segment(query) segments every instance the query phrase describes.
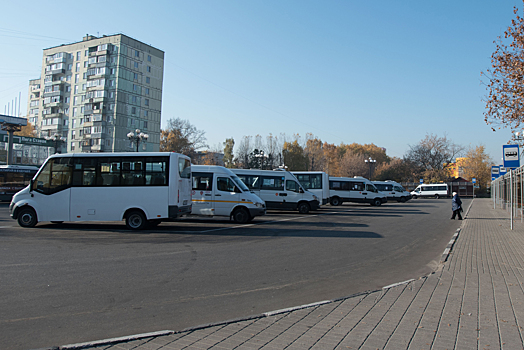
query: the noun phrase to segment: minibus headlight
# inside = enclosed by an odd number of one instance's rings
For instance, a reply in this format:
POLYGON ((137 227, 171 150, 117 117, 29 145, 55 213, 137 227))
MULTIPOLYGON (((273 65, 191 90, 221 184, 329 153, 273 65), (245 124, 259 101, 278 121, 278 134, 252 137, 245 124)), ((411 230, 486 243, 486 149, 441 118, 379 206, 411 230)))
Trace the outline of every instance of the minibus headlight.
POLYGON ((257 208, 264 208, 264 203, 256 202, 255 205, 257 208))
POLYGON ((313 195, 314 200, 319 201, 319 198, 315 195, 313 195))

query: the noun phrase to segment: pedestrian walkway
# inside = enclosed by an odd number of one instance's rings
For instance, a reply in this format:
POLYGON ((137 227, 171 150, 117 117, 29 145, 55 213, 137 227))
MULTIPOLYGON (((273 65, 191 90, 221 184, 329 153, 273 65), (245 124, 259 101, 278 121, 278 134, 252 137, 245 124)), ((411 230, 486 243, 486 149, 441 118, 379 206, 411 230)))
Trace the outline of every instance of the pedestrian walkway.
POLYGON ((451 242, 443 257, 444 262, 437 271, 428 276, 342 299, 268 313, 243 319, 199 327, 178 332, 168 331, 97 342, 64 346, 65 348, 163 350, 184 349, 396 349, 524 349, 524 225, 517 221, 512 232, 507 211, 494 209, 491 199, 475 199, 467 212, 456 240, 451 242))

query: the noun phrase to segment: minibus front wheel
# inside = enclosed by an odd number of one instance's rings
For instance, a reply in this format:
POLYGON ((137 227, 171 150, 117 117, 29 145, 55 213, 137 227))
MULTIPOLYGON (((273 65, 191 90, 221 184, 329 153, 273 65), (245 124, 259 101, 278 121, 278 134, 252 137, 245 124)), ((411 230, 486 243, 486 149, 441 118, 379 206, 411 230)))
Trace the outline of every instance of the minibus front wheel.
POLYGON ((304 202, 300 202, 298 205, 297 209, 300 214, 308 214, 310 210, 310 207, 308 203, 304 202))
POLYGON ((250 221, 251 218, 250 215, 246 209, 242 208, 236 208, 232 214, 232 217, 235 222, 240 224, 244 224, 250 221))
POLYGON ((36 213, 33 208, 29 207, 30 206, 26 206, 21 208, 20 208, 17 214, 17 218, 18 224, 22 227, 34 227, 37 223, 37 217, 36 213))

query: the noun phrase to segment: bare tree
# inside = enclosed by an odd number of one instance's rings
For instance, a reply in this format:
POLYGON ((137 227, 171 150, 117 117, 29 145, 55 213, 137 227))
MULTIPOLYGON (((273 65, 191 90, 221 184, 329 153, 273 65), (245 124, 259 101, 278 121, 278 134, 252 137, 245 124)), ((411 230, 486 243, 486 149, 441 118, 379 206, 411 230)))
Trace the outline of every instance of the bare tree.
POLYGON ((432 134, 428 135, 415 146, 409 146, 410 148, 404 158, 413 165, 413 173, 424 178, 427 182, 434 182, 445 181, 448 176, 447 166, 458 156, 464 151, 464 147, 454 143, 445 136, 441 137, 432 134))
POLYGON ((346 151, 340 162, 340 175, 345 177, 362 176, 368 178, 370 174, 369 165, 365 161, 366 157, 363 155, 354 153, 350 151, 346 151))
POLYGON ((178 118, 174 118, 167 120, 167 129, 161 130, 160 147, 160 151, 168 151, 181 153, 193 157, 197 150, 208 146, 206 143, 205 131, 199 130, 188 121, 178 118))
POLYGON ((237 152, 237 156, 235 159, 236 163, 241 167, 248 167, 249 161, 249 156, 252 151, 251 141, 252 137, 253 136, 244 136, 239 144, 237 152))

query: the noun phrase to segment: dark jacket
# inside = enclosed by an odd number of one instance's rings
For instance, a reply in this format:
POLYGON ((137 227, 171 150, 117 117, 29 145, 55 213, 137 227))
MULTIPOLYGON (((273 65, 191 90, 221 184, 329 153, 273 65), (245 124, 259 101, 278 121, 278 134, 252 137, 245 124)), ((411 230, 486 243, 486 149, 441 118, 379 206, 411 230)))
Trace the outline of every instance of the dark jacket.
POLYGON ((462 202, 458 194, 456 194, 452 199, 452 210, 455 211, 460 209, 461 208, 462 202))

